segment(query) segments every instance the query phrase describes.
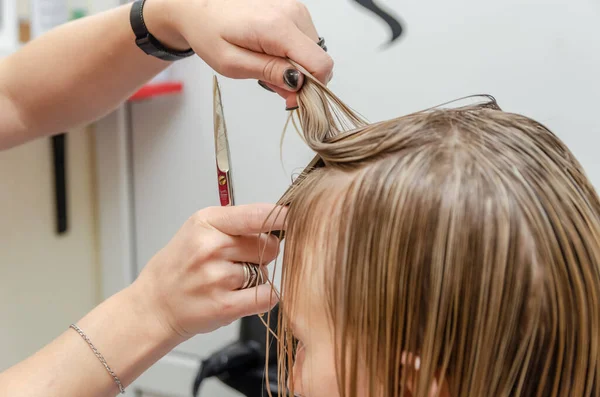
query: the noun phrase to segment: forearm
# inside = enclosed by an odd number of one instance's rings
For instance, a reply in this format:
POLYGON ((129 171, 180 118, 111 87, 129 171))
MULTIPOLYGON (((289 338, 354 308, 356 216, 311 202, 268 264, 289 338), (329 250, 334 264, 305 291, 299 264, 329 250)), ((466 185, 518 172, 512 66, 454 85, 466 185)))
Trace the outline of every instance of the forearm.
MULTIPOLYGON (((111 368, 119 378, 125 387, 180 342, 170 331, 157 321, 157 317, 147 308, 141 304, 144 300, 130 287, 104 302, 77 323, 104 357, 111 368)), ((0 395, 16 397, 77 397, 81 396, 98 397, 116 396, 119 391, 113 379, 80 335, 72 329, 68 329, 65 333, 30 358, 0 374, 0 395)))
MULTIPOLYGON (((168 63, 145 54, 135 45, 135 37, 129 24, 129 12, 131 5, 126 5, 99 14, 63 25, 34 40, 17 52, 0 61, 0 149, 10 147, 41 136, 61 132, 92 121, 110 112, 148 80, 166 67, 168 63)), ((155 14, 163 12, 162 0, 148 0, 144 12, 148 27, 153 34, 162 39, 161 34, 169 29, 162 24, 169 19, 155 14)))

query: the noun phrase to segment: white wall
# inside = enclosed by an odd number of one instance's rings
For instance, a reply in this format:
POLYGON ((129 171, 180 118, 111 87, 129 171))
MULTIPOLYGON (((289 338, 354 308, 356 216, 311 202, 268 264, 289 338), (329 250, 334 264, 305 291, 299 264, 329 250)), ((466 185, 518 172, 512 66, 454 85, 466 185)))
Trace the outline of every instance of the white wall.
POLYGON ((93 152, 91 134, 83 129, 68 134, 68 159, 67 170, 69 222, 69 233, 61 237, 55 234, 55 220, 51 147, 49 139, 42 139, 0 154, 0 371, 25 358, 49 342, 96 305, 99 295, 93 172, 93 152))

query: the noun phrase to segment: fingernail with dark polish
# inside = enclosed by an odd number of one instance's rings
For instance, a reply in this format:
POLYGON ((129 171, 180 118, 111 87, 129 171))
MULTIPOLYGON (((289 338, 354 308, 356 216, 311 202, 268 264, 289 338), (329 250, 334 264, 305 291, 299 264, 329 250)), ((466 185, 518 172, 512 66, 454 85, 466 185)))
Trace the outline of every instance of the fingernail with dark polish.
POLYGON ((298 106, 294 106, 296 107, 286 107, 286 111, 292 111, 298 109, 298 106))
POLYGON ((293 69, 287 69, 284 73, 284 81, 290 88, 294 89, 298 88, 299 80, 299 73, 297 70, 293 69))
POLYGON ((276 92, 269 87, 262 81, 259 80, 258 83, 261 87, 270 92, 274 92, 272 93, 276 92))

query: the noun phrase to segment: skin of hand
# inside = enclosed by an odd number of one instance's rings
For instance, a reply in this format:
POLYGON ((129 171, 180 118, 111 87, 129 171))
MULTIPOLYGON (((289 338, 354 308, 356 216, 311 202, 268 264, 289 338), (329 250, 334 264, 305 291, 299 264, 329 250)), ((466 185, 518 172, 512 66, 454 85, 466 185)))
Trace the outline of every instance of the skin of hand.
POLYGON ((292 59, 321 81, 327 82, 331 79, 334 64, 332 58, 317 44, 319 37, 309 12, 304 4, 295 0, 148 0, 146 19, 149 31, 155 30, 158 38, 174 48, 180 49, 191 48, 212 68, 226 77, 238 79, 258 79, 285 98, 288 108, 297 106, 295 93, 303 84, 303 73, 297 73, 297 85, 293 87, 286 83, 284 78, 287 70, 295 70, 285 58, 292 59))
POLYGON ((265 233, 271 230, 283 230, 284 209, 276 209, 277 219, 267 220, 274 207, 268 203, 232 207, 214 207, 201 210, 188 220, 169 243, 150 260, 132 287, 141 291, 140 296, 145 296, 152 311, 165 327, 183 340, 200 333, 210 332, 245 316, 267 312, 278 302, 270 284, 264 284, 256 288, 239 290, 244 281, 244 272, 241 261, 265 265, 274 260, 279 251, 279 238, 265 233))

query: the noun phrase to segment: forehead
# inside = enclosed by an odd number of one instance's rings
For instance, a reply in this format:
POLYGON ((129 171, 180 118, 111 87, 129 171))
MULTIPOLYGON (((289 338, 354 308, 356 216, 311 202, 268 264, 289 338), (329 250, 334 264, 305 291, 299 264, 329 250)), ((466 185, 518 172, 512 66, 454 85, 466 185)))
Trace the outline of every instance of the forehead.
POLYGON ((286 233, 286 239, 283 268, 282 290, 283 298, 281 302, 284 311, 291 317, 306 318, 308 313, 325 312, 328 285, 331 281, 330 275, 334 270, 338 234, 342 217, 340 202, 348 185, 348 177, 324 170, 320 170, 308 177, 296 194, 288 213, 288 227, 286 233))
POLYGON ((293 251, 292 255, 287 256, 283 272, 285 281, 283 287, 284 298, 281 303, 284 311, 291 316, 302 315, 307 312, 311 311, 311 306, 315 306, 315 301, 324 301, 325 293, 325 271, 328 254, 325 249, 324 244, 327 238, 327 226, 322 215, 315 213, 305 215, 302 220, 303 223, 314 223, 316 226, 301 230, 312 230, 304 236, 298 236, 298 239, 291 238, 287 233, 288 243, 285 248, 286 252, 293 251))
POLYGON ((289 263, 288 266, 299 266, 294 271, 294 278, 286 284, 281 302, 282 310, 295 337, 306 343, 313 331, 322 329, 327 322, 326 296, 325 269, 327 265, 322 259, 321 251, 314 250, 316 245, 308 246, 302 257, 301 263, 289 263))

